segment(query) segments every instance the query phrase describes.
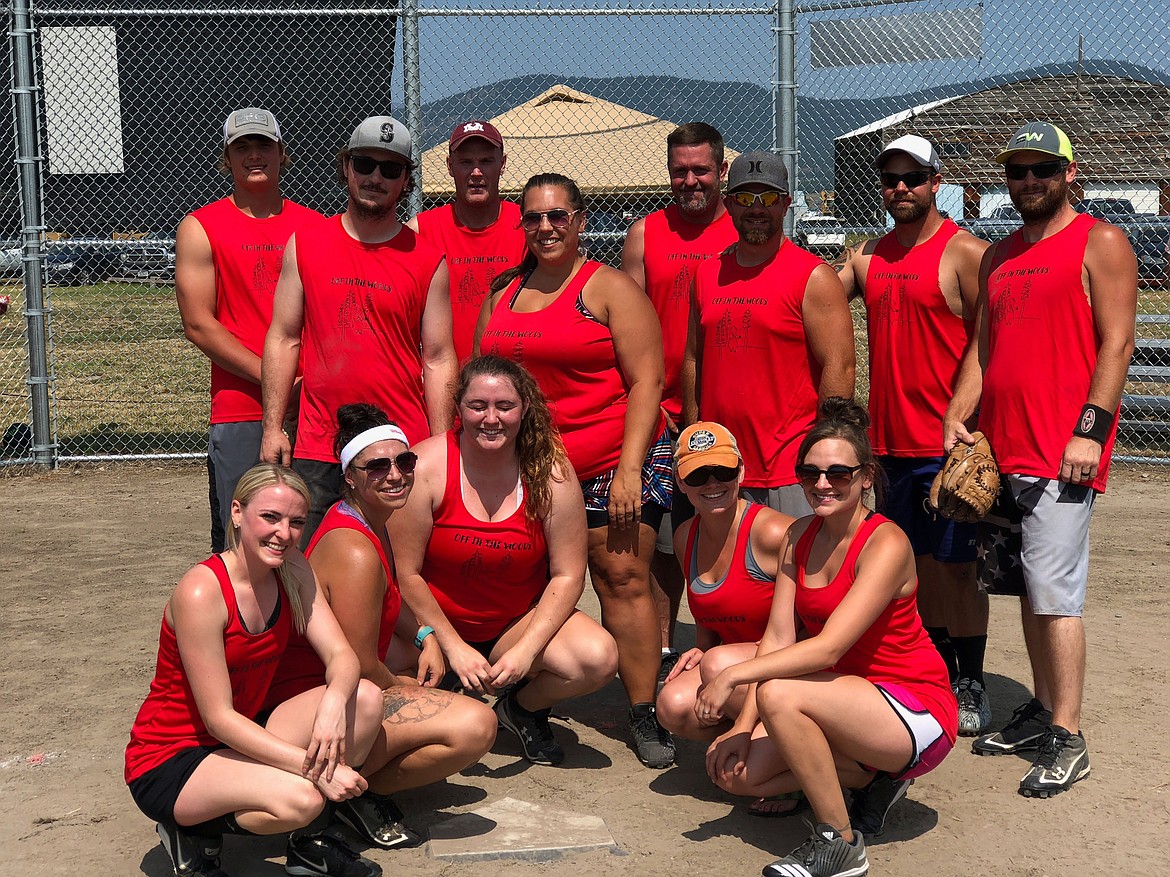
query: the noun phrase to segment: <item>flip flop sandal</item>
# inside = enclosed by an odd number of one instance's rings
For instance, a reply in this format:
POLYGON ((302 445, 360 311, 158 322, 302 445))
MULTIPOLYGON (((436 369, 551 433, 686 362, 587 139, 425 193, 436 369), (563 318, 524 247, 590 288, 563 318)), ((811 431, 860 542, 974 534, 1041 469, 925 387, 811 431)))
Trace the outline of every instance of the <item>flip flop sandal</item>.
POLYGON ((803 812, 809 808, 809 804, 803 792, 797 791, 789 793, 755 799, 753 803, 747 806, 746 811, 749 815, 759 818, 780 818, 789 817, 803 812), (778 810, 767 808, 770 803, 788 801, 796 802, 790 809, 778 810))

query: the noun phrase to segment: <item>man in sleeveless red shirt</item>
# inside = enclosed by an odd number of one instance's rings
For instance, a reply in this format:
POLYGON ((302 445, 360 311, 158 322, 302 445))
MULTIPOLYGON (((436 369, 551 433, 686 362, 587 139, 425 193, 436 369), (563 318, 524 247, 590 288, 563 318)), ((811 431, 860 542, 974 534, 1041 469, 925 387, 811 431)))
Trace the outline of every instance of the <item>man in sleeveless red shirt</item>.
MULTIPOLYGON (((662 406, 673 436, 677 438, 682 420, 681 367, 686 341, 690 291, 694 271, 700 262, 724 251, 738 238, 720 191, 728 169, 721 132, 703 122, 689 122, 674 129, 667 137, 667 164, 673 204, 634 223, 628 231, 623 248, 621 269, 635 280, 649 295, 662 327, 665 359, 665 382, 662 406)), ((681 491, 675 491, 671 512, 663 517, 652 565, 652 586, 662 629, 664 647, 660 679, 664 680, 680 654, 673 647, 673 633, 685 583, 673 553, 673 530, 694 515, 681 491)))
POLYGON ((190 213, 179 225, 176 237, 176 295, 186 337, 211 360, 211 409, 208 460, 212 526, 212 552, 223 551, 233 492, 240 476, 259 461, 261 434, 260 366, 265 334, 271 321, 273 297, 285 244, 292 233, 321 218, 319 213, 282 198, 279 175, 289 161, 278 123, 270 111, 249 107, 231 113, 224 122, 221 169, 232 178, 232 194, 190 213))
POLYGON ((1023 630, 1033 675, 1035 698, 1019 707, 1004 729, 976 739, 972 751, 982 755, 1036 751, 1035 761, 1018 788, 1027 797, 1051 798, 1090 774, 1087 748, 1080 727, 1085 661, 1085 639, 1082 619, 1088 571, 1088 532, 1095 496, 1105 490, 1121 397, 1134 344, 1138 265, 1123 231, 1072 209, 1067 196, 1078 171, 1071 143, 1063 131, 1047 122, 1034 122, 1019 129, 997 159, 1004 164, 1008 193, 1024 219, 1022 228, 990 247, 981 266, 977 319, 980 343, 964 360, 958 387, 944 419, 944 443, 973 442, 968 429, 976 411, 1003 473, 1003 490, 980 532, 979 578, 987 589, 1021 593, 1023 630))
POLYGON ((449 293, 453 319, 455 350, 458 362, 462 363, 471 357, 474 332, 483 301, 495 276, 521 263, 526 250, 525 236, 520 228, 520 206, 500 198, 499 182, 507 160, 501 134, 489 121, 473 120, 455 126, 450 139, 447 166, 455 185, 455 202, 419 213, 406 224, 445 254, 449 273, 449 293))
POLYGON ((980 261, 988 245, 940 215, 935 200, 943 178, 936 148, 918 135, 904 135, 883 148, 876 161, 884 207, 895 221, 894 229, 879 240, 871 240, 847 251, 836 264, 847 294, 865 298, 869 345, 871 441, 887 480, 883 512, 905 530, 914 548, 919 583, 918 606, 926 629, 948 665, 959 703, 959 734, 972 737, 989 730, 992 708, 985 692, 983 668, 988 626, 988 598, 975 581, 976 525, 951 521, 931 510, 927 502, 931 484, 942 464, 942 420, 954 389, 962 356, 974 342, 974 326, 980 261))
POLYGON ((727 205, 739 239, 732 250, 700 264, 693 279, 688 335, 681 376, 685 422, 704 420, 720 422, 738 438, 745 469, 742 495, 797 518, 811 512, 794 472, 799 443, 814 421, 818 398, 854 395, 855 355, 852 320, 842 285, 834 269, 784 236, 783 219, 791 203, 787 170, 782 160, 769 152, 755 151, 739 155, 730 167, 727 205))
POLYGON ((263 357, 263 461, 291 464, 310 486, 313 501, 302 541, 306 545, 328 507, 339 498, 341 472, 333 447, 339 405, 369 401, 385 410, 413 443, 451 428, 457 364, 453 346, 447 272, 441 252, 399 221, 395 209, 413 185, 412 138, 403 124, 390 116, 374 116, 359 124, 339 157, 339 180, 348 188, 347 210, 294 235, 287 244, 263 357), (289 401, 299 355, 302 359, 304 376, 295 455, 281 426, 289 401))

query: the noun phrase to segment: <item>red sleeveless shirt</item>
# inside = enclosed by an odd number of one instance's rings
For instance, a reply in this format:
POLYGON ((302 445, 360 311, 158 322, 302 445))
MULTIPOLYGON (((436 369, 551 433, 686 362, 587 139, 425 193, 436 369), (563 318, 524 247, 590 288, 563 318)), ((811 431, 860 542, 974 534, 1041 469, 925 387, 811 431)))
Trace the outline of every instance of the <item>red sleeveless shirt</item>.
POLYGON ((948 218, 930 239, 912 248, 902 247, 893 231, 882 238, 872 254, 865 285, 870 378, 869 401, 871 442, 875 453, 909 457, 939 456, 942 452, 942 419, 953 393, 959 366, 967 341, 968 323, 952 312, 940 288, 939 271, 944 249, 960 228, 948 218))
POLYGON ((421 572, 440 607, 459 635, 465 642, 484 642, 492 640, 536 603, 549 582, 548 551, 543 529, 538 522, 529 525, 523 504, 505 520, 490 522, 481 521, 468 512, 463 500, 459 445, 456 432, 450 431, 447 443, 446 483, 442 499, 434 513, 433 528, 427 547, 421 572))
MULTIPOLYGON (((129 783, 182 751, 200 746, 213 747, 221 743, 208 732, 200 715, 180 655, 174 630, 163 615, 155 674, 147 697, 136 717, 125 753, 125 781, 129 783)), ((253 718, 260 712, 275 670, 292 632, 292 612, 287 609, 283 587, 279 587, 274 622, 264 631, 254 634, 245 628, 240 618, 234 590, 222 558, 216 554, 201 563, 215 573, 229 616, 224 631, 224 651, 232 692, 233 708, 244 717, 253 718)))
POLYGON ((688 331, 691 283, 695 270, 702 261, 721 253, 739 238, 727 212, 712 224, 700 225, 687 221, 676 204, 646 216, 644 227, 644 267, 646 291, 658 315, 663 335, 665 367, 665 383, 662 406, 676 423, 681 423, 682 408, 680 374, 688 331))
POLYGON ((423 397, 421 343, 421 322, 431 281, 443 255, 404 225, 390 241, 369 245, 353 239, 343 228, 340 214, 297 236, 297 265, 304 288, 303 393, 294 457, 337 463, 333 450, 337 408, 344 403, 368 402, 380 406, 403 430, 412 444, 429 436, 429 424, 423 397))
POLYGON ((514 202, 501 201, 498 219, 486 228, 472 229, 459 223, 452 205, 444 205, 418 214, 416 218, 420 236, 443 252, 447 260, 455 349, 459 362, 463 363, 471 357, 475 329, 482 304, 496 275, 520 264, 526 252, 525 236, 519 227, 520 209, 514 202))
MULTIPOLYGON (((398 619, 402 602, 393 567, 383 548, 381 541, 352 507, 342 500, 328 509, 305 551, 305 556, 309 559, 323 535, 333 530, 346 529, 360 533, 368 539, 377 555, 386 577, 387 587, 383 597, 377 644, 378 661, 385 661, 398 619)), ((294 633, 274 675, 264 707, 269 709, 303 692, 325 684, 325 665, 304 635, 294 633)))
MULTIPOLYGON (((925 631, 918 613, 915 594, 890 601, 871 625, 830 670, 841 675, 858 676, 876 684, 886 682, 901 686, 915 695, 938 722, 952 744, 957 736, 957 704, 945 665, 925 631)), ((805 571, 814 540, 823 523, 823 518, 814 517, 798 541, 794 553, 796 572, 795 610, 811 635, 818 636, 857 578, 856 562, 864 546, 877 527, 890 521, 882 515, 874 513, 867 518, 854 536, 841 567, 834 579, 824 588, 810 588, 805 585, 805 571)))
MULTIPOLYGON (((1081 276, 1088 234, 1097 219, 1080 213, 1067 227, 1049 237, 1029 245, 1018 230, 998 244, 988 278, 989 346, 978 425, 988 437, 1002 472, 1049 478, 1058 478, 1061 458, 1087 399, 1100 341, 1081 276)), ((1090 486, 1104 493, 1116 434, 1116 422, 1102 451, 1099 473, 1090 486)))
POLYGON ((694 275, 699 322, 698 350, 701 362, 698 375, 700 419, 720 422, 736 437, 744 462, 746 487, 778 487, 796 483, 794 469, 799 444, 814 422, 820 373, 806 342, 802 309, 807 284, 813 270, 824 262, 785 238, 773 259, 761 265, 745 268, 738 265, 734 252, 703 262, 694 275))
MULTIPOLYGON (((274 289, 281 270, 284 250, 290 235, 323 220, 320 213, 285 199, 280 213, 264 218, 254 218, 241 211, 230 198, 224 198, 196 210, 191 214, 204 230, 210 244, 215 271, 216 319, 250 352, 261 357, 267 331, 272 319, 274 289)), ((230 372, 211 362, 211 423, 260 421, 262 413, 260 386, 230 372)))

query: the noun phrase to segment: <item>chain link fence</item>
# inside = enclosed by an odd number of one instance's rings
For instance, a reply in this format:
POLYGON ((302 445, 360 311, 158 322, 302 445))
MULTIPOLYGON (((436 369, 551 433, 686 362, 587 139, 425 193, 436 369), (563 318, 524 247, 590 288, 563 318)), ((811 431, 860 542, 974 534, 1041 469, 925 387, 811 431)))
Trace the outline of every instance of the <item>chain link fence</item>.
MULTIPOLYGON (((504 190, 515 194, 532 173, 558 170, 580 181, 590 207, 590 254, 616 265, 627 224, 668 201, 664 136, 678 123, 700 118, 719 127, 732 151, 771 147, 795 162, 797 240, 818 223, 831 225, 843 242, 881 234, 885 225, 871 161, 884 141, 915 132, 938 142, 945 167, 940 206, 978 235, 1000 237, 1014 225, 994 155, 1013 129, 1033 118, 1050 118, 1068 131, 1081 156, 1080 198, 1127 229, 1142 261, 1140 345, 1127 393, 1122 453, 1137 460, 1170 457, 1170 295, 1166 275, 1170 204, 1170 66, 1164 47, 1170 14, 1161 4, 1097 2, 1074 8, 1043 0, 887 2, 644 4, 531 0, 490 8, 432 5, 307 0, 238 4, 216 0, 170 0, 153 8, 101 8, 91 0, 32 3, 25 34, 18 1, 10 5, 9 61, 15 108, 0 160, 16 170, 0 179, 0 284, 13 301, 0 323, 0 462, 202 456, 206 446, 208 364, 182 334, 173 291, 173 231, 185 212, 227 194, 230 185, 217 168, 222 120, 234 108, 263 105, 279 117, 294 160, 284 183, 288 197, 328 214, 344 207, 333 173, 335 156, 357 120, 390 111, 415 130, 422 177, 412 209, 440 204, 453 194, 443 163, 450 127, 469 118, 510 119, 528 133, 509 138, 504 190), (48 441, 34 439, 36 389, 47 385, 48 441), (47 374, 30 378, 30 341, 47 349, 47 374), (21 88, 21 43, 28 40, 31 82, 21 88)), ((864 329, 859 316, 860 389, 865 394, 864 329)))

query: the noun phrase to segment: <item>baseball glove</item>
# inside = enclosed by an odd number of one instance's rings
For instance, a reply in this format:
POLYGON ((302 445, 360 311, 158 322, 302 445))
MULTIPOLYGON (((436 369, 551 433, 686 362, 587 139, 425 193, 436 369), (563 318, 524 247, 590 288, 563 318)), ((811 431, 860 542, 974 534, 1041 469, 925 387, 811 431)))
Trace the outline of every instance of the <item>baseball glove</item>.
POLYGON ((983 520, 1000 492, 1000 473, 989 443, 984 434, 978 431, 973 433, 975 444, 970 446, 960 442, 951 450, 932 484, 929 502, 942 516, 956 521, 972 523, 983 520))

